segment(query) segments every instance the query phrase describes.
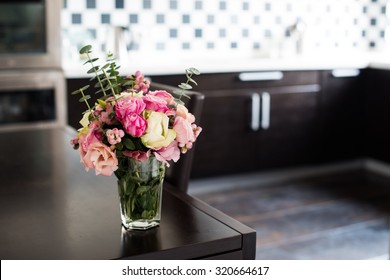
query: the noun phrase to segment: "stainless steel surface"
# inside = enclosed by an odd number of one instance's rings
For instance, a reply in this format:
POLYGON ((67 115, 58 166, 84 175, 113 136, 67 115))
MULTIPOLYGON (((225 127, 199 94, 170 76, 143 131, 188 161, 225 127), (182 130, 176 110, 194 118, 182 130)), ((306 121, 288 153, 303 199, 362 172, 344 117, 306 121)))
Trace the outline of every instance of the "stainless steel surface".
POLYGON ((277 80, 281 80, 283 77, 283 73, 280 71, 272 71, 268 72, 244 72, 239 74, 239 80, 243 82, 252 81, 258 81, 277 80))
POLYGON ((21 70, 17 71, 2 71, 0 74, 0 92, 5 91, 31 90, 38 89, 51 89, 54 91, 55 113, 55 120, 51 121, 40 121, 42 122, 4 124, 0 125, 0 131, 19 130, 23 129, 53 127, 64 126, 66 123, 66 108, 65 85, 65 80, 62 71, 57 71, 53 70, 49 71, 38 70, 32 71, 24 71, 21 70))
POLYGON ((359 75, 360 74, 360 70, 358 69, 333 69, 331 73, 333 77, 337 78, 346 77, 355 77, 359 75))
POLYGON ((267 92, 263 92, 261 95, 261 128, 265 130, 269 128, 270 126, 270 114, 271 98, 270 94, 267 92))
POLYGON ((257 93, 253 93, 251 98, 252 98, 251 117, 251 121, 250 126, 253 131, 258 131, 260 127, 260 95, 257 93))
POLYGON ((18 53, 0 56, 0 70, 9 69, 23 69, 44 68, 52 68, 61 69, 61 20, 60 22, 61 16, 62 0, 44 0, 46 19, 46 53, 40 53, 22 54, 18 53))

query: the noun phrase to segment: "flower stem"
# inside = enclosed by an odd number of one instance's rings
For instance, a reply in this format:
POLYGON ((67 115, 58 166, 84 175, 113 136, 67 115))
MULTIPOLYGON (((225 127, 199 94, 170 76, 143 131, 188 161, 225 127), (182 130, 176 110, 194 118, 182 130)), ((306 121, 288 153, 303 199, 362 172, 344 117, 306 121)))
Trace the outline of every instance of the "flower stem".
MULTIPOLYGON (((97 71, 96 70, 95 66, 94 66, 93 62, 90 62, 90 64, 91 64, 93 68, 95 73, 95 77, 96 77, 102 90, 104 96, 106 96, 106 93, 103 85, 97 71)), ((91 60, 91 58, 87 52, 86 54, 88 58, 88 60, 91 60)))

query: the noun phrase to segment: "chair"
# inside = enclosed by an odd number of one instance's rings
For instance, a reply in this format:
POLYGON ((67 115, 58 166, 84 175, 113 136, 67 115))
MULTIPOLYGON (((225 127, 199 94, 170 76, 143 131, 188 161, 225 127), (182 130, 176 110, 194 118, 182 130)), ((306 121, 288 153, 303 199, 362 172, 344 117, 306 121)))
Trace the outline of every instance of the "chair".
MULTIPOLYGON (((197 145, 194 145, 193 148, 186 153, 181 155, 180 160, 176 163, 171 164, 171 166, 166 170, 165 181, 184 192, 187 192, 190 175, 195 147, 197 145)), ((185 92, 192 98, 184 100, 186 106, 190 112, 196 117, 196 122, 199 126, 204 99, 204 95, 198 92, 192 91, 185 92)), ((171 93, 178 88, 168 85, 152 82, 149 90, 165 90, 171 93)))

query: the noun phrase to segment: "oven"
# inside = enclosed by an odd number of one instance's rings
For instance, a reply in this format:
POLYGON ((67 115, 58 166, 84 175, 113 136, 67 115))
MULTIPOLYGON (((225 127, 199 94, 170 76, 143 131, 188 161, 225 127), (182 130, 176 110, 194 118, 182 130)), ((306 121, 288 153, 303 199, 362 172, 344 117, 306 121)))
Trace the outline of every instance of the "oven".
POLYGON ((61 64, 61 36, 60 19, 62 4, 62 0, 1 0, 0 5, 0 131, 59 126, 66 125, 66 117, 65 78, 61 64))
POLYGON ((66 124, 66 112, 65 81, 62 71, 46 70, 37 70, 33 71, 21 70, 13 71, 9 71, 2 71, 0 74, 0 131, 9 130, 16 130, 34 128, 41 128, 63 126, 66 124))

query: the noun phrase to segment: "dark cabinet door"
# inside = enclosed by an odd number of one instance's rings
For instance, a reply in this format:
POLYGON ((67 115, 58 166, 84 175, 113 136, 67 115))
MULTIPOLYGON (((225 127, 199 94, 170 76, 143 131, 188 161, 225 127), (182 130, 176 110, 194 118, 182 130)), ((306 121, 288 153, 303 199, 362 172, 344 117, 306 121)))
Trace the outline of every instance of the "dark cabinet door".
POLYGON ((250 92, 241 92, 211 91, 206 94, 202 116, 201 125, 203 129, 201 135, 197 140, 192 173, 193 177, 211 176, 224 174, 237 173, 253 170, 256 168, 256 133, 251 130, 250 125, 252 96, 250 92))
POLYGON ((352 159, 361 156, 364 136, 363 126, 364 116, 364 109, 363 100, 364 96, 363 87, 363 82, 360 69, 335 69, 335 70, 323 71, 322 74, 321 114, 322 132, 322 158, 326 161, 335 161, 352 159))
POLYGON ((313 163, 318 160, 319 132, 318 125, 319 121, 318 117, 319 105, 319 91, 320 89, 318 85, 311 85, 300 89, 293 87, 286 87, 281 91, 278 89, 270 90, 270 100, 271 108, 269 117, 270 121, 269 128, 258 133, 257 141, 258 159, 259 157, 258 168, 262 169, 281 168, 313 163))
POLYGON ((319 136, 318 125, 319 93, 320 87, 316 84, 311 85, 245 89, 234 90, 207 91, 202 116, 202 122, 203 132, 197 143, 192 173, 193 177, 211 176, 268 170, 274 168, 280 168, 312 163, 318 160, 318 148, 319 136), (264 103, 263 94, 268 95, 268 105, 264 103), (258 111, 255 102, 260 102, 258 111), (253 124, 259 122, 258 126, 253 124), (267 111, 265 115, 263 110, 267 111))
POLYGON ((366 85, 364 103, 365 114, 364 131, 366 135, 364 145, 364 149, 366 156, 390 163, 390 81, 390 70, 372 69, 367 69, 364 73, 364 80, 366 85))

